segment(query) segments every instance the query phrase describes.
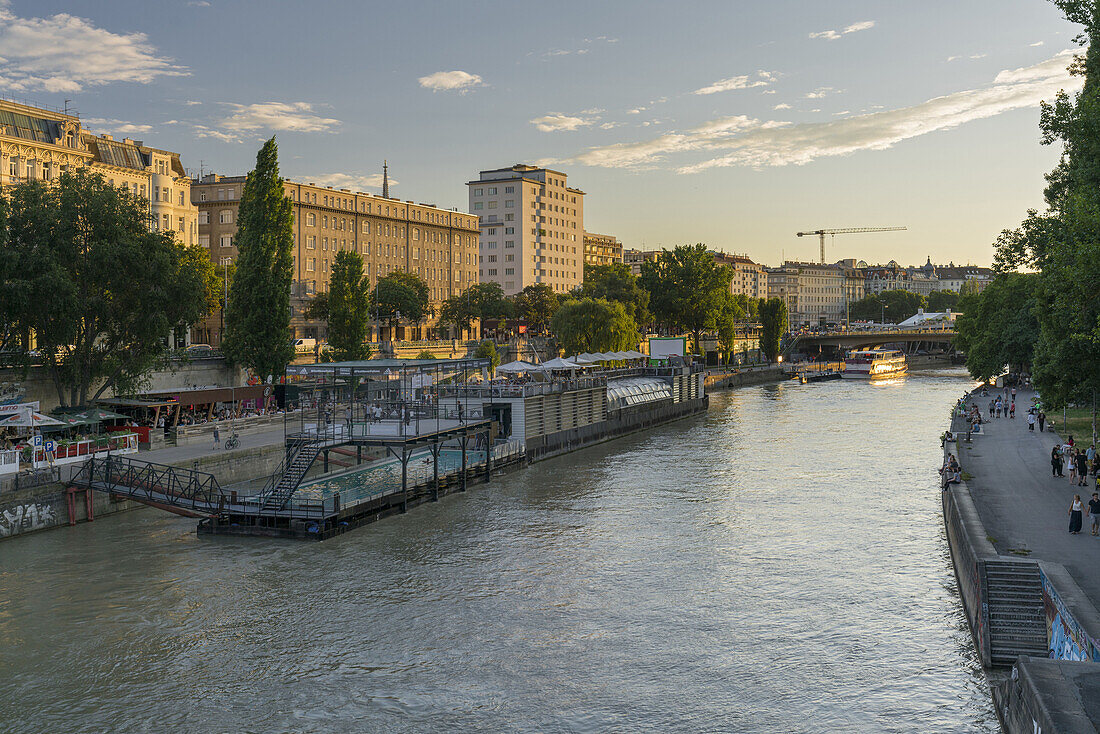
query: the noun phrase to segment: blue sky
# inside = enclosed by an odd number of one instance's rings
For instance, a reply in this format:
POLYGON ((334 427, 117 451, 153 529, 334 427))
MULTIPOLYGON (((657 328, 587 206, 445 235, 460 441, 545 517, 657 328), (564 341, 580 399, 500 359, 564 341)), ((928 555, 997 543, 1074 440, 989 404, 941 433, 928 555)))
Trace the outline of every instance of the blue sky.
POLYGON ((1063 72, 1076 30, 1045 0, 712 2, 364 2, 316 0, 310 3, 230 0, 71 2, 0 0, 0 94, 78 109, 87 126, 181 152, 186 168, 246 173, 261 139, 277 133, 284 176, 377 192, 383 158, 389 160, 394 196, 467 209, 466 183, 482 169, 539 161, 567 172, 571 184, 586 191, 586 229, 617 235, 627 246, 652 248, 698 242, 770 263, 815 257, 816 243, 793 233, 822 227, 909 226, 908 232, 838 237, 829 258, 989 263, 996 233, 1019 223, 1028 207, 1041 206, 1042 174, 1055 164, 1058 150, 1038 145, 1038 102, 1075 83, 1063 72))

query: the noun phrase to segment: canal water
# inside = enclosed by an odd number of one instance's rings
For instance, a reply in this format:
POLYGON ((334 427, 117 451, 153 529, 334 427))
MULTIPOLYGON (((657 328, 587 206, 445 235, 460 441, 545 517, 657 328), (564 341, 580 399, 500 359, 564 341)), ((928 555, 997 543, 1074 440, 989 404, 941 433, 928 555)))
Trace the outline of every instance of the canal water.
POLYGON ((0 731, 27 732, 442 732, 465 731, 515 732, 994 732, 996 720, 955 588, 940 512, 938 439, 952 404, 969 384, 960 372, 938 372, 880 385, 855 382, 768 385, 713 395, 710 413, 547 462, 320 544, 195 536, 194 522, 149 509, 0 543, 0 731))

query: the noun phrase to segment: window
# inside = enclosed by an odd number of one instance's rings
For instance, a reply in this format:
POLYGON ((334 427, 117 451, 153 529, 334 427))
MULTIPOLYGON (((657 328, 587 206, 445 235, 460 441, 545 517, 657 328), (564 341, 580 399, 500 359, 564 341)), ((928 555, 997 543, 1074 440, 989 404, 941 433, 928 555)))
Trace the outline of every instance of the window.
POLYGON ((306 261, 306 271, 315 271, 316 263, 316 258, 308 258, 306 261))
POLYGON ((198 220, 199 224, 204 225, 209 224, 209 212, 204 210, 199 212, 198 216, 198 220))
POLYGON ((221 210, 219 214, 219 224, 231 224, 233 221, 233 214, 232 210, 221 210))
POLYGON ((488 194, 491 195, 496 195, 497 193, 497 189, 496 187, 492 187, 488 189, 488 194))
POLYGON ((514 186, 506 186, 505 189, 505 193, 513 193, 514 191, 514 186))
POLYGON ((314 235, 309 235, 306 239, 306 245, 307 249, 316 249, 316 239, 314 235))
POLYGON ((505 235, 514 234, 514 227, 506 227, 504 233, 505 235))
POLYGON ((217 192, 217 196, 218 200, 225 200, 226 196, 225 195, 225 190, 223 189, 218 189, 217 192))
POLYGON ((327 228, 328 226, 328 217, 323 215, 322 220, 322 225, 321 223, 322 228, 327 228))
POLYGON ((514 268, 506 268, 505 271, 505 275, 514 275, 514 268))
POLYGON ((514 200, 506 200, 505 203, 505 208, 514 208, 514 204, 515 204, 514 200))
POLYGON ((164 214, 162 217, 162 227, 164 231, 169 231, 171 228, 170 218, 168 214, 164 214))
POLYGON ((185 231, 185 222, 184 217, 179 217, 178 220, 178 229, 181 233, 185 231))
POLYGON ((370 221, 363 221, 362 226, 362 232, 365 234, 370 234, 370 221))
POLYGON ((307 226, 316 226, 316 214, 311 212, 307 214, 307 226))
POLYGON ((475 211, 484 209, 483 208, 483 203, 481 202, 474 202, 473 207, 472 207, 475 211))
POLYGON ((497 201, 489 201, 488 204, 488 209, 493 209, 497 208, 497 201))
POLYGON ((507 249, 516 247, 514 241, 510 240, 506 241, 505 240, 504 247, 507 249))
POLYGON ((413 235, 412 239, 415 240, 419 241, 420 237, 420 230, 417 228, 413 228, 412 231, 412 235, 413 235))
POLYGON ((184 192, 181 190, 179 193, 178 201, 178 205, 180 206, 184 206, 185 200, 184 192))
POLYGON ((482 196, 483 194, 483 189, 474 189, 473 192, 474 196, 482 196))
POLYGON ((221 247, 231 247, 233 243, 233 239, 232 235, 225 234, 220 236, 219 242, 221 247))
POLYGON ((206 192, 202 190, 199 194, 199 201, 201 202, 205 202, 206 200, 206 192))
POLYGON ((198 242, 200 246, 204 246, 209 247, 210 241, 210 235, 199 235, 198 242))

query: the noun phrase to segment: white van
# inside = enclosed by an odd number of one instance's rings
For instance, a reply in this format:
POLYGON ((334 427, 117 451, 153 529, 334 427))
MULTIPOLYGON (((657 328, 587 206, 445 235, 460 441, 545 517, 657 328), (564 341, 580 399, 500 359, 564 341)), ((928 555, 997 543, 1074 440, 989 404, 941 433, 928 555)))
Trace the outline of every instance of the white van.
POLYGON ((316 347, 316 340, 312 338, 300 338, 295 340, 294 347, 296 353, 313 353, 316 347))

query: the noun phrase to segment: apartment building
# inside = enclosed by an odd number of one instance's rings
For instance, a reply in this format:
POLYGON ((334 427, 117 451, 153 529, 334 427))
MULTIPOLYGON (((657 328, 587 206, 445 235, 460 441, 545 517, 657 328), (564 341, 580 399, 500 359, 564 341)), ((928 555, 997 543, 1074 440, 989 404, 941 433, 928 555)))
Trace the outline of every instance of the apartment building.
POLYGON ((565 293, 579 286, 583 280, 584 248, 583 208, 585 192, 568 186, 566 174, 555 170, 517 163, 513 167, 480 171, 479 179, 468 182, 470 210, 478 219, 481 235, 478 269, 478 279, 500 283, 506 295, 513 295, 533 284, 546 284, 559 293, 565 293))
MULTIPOLYGON (((364 259, 364 271, 372 286, 381 278, 394 271, 413 272, 427 282, 434 307, 478 282, 478 252, 479 224, 476 216, 425 204, 287 180, 283 183, 286 194, 293 204, 294 272, 291 290, 292 324, 295 338, 325 338, 324 325, 304 319, 303 312, 313 296, 327 290, 335 254, 344 250, 358 252, 364 259)), ((246 177, 208 174, 192 187, 192 198, 198 209, 199 244, 208 248, 212 262, 224 266, 235 261, 238 207, 246 177)), ((434 322, 430 321, 408 328, 400 327, 392 335, 386 327, 373 338, 419 339, 434 322)), ((215 345, 220 344, 221 314, 217 314, 202 327, 195 339, 215 345)))
POLYGON ((0 99, 0 184, 11 185, 27 180, 52 181, 64 171, 86 166, 103 175, 108 184, 129 190, 148 201, 151 229, 175 232, 182 242, 192 245, 197 243, 197 210, 190 201, 190 179, 183 167, 178 153, 147 146, 142 142, 128 138, 116 140, 109 134, 97 135, 84 129, 78 116, 0 99))
POLYGON ((583 241, 584 247, 584 265, 609 265, 623 262, 623 247, 614 236, 585 232, 583 241))
POLYGON ((968 283, 979 292, 985 288, 993 278, 992 269, 973 265, 957 266, 952 262, 945 266, 941 265, 936 267, 941 290, 961 291, 964 284, 968 283))
POLYGON ((745 255, 733 255, 720 252, 712 252, 716 264, 730 267, 733 272, 730 289, 733 295, 743 295, 753 298, 768 298, 768 273, 764 265, 756 263, 745 255))
POLYGON ((791 328, 817 325, 823 323, 842 323, 846 321, 848 305, 864 296, 864 280, 861 271, 837 265, 829 265, 788 261, 776 268, 769 268, 767 272, 769 297, 777 297, 786 300, 791 328))
POLYGON ((645 261, 657 261, 661 251, 646 251, 635 249, 623 249, 623 262, 629 266, 633 275, 638 276, 641 274, 641 264, 645 261))

